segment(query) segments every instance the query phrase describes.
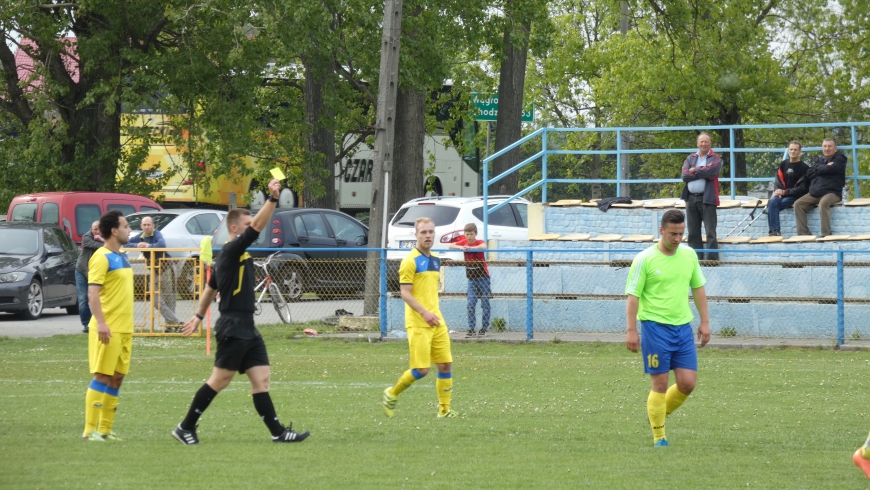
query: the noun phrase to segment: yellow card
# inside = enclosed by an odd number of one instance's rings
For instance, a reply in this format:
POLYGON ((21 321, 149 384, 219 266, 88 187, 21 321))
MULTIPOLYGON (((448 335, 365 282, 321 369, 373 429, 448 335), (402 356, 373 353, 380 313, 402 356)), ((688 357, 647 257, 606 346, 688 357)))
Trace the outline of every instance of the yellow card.
POLYGON ((278 168, 277 167, 270 170, 271 175, 276 179, 280 180, 284 180, 286 178, 282 171, 278 168))

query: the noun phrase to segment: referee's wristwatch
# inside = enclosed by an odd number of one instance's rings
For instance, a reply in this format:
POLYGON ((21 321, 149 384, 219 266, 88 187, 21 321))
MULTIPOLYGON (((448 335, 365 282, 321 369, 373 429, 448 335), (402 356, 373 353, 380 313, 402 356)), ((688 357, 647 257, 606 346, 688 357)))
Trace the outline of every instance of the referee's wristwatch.
POLYGON ((268 198, 267 198, 269 202, 276 203, 276 205, 279 201, 279 199, 274 197, 270 195, 269 194, 268 198))

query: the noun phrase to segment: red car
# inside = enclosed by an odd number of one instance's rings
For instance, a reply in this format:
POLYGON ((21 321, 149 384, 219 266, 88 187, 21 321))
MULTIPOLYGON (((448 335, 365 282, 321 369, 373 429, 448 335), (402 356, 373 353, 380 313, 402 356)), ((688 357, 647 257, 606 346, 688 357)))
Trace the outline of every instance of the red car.
POLYGON ((136 195, 116 193, 80 191, 70 191, 68 192, 53 192, 35 193, 17 196, 11 201, 6 219, 10 222, 27 222, 44 223, 57 225, 79 245, 82 240, 82 236, 90 230, 91 224, 107 211, 118 209, 126 216, 138 212, 158 211, 163 209, 151 199, 136 195))

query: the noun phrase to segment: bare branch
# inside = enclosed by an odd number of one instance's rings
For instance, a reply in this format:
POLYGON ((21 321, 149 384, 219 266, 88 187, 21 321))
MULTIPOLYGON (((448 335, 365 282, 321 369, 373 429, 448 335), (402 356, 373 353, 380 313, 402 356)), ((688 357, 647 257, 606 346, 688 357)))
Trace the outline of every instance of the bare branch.
POLYGON ((776 0, 770 0, 766 6, 762 10, 757 17, 755 23, 756 27, 760 26, 767 16, 771 10, 776 4, 776 0))
POLYGON ((335 58, 334 62, 336 69, 341 72, 348 81, 353 87, 355 89, 366 97, 366 98, 373 106, 377 106, 377 99, 370 91, 366 85, 358 81, 352 73, 335 58))
MULTIPOLYGON (((342 150, 336 154, 335 161, 336 163, 340 163, 344 157, 348 155, 351 151, 354 148, 364 141, 368 137, 374 134, 374 130, 366 130, 358 131, 358 136, 352 143, 346 146, 342 143, 342 150)), ((342 176, 346 169, 341 166, 341 172, 335 176, 337 177, 342 176)), ((345 141, 350 132, 343 134, 342 141, 345 141)))

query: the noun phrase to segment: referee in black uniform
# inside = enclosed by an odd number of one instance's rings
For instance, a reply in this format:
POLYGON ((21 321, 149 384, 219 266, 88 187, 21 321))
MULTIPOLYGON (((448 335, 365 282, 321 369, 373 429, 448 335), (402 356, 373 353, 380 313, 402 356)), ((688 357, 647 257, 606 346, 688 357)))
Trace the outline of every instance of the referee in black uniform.
POLYGON ((218 393, 229 385, 236 372, 247 374, 251 383, 254 406, 271 433, 273 442, 301 442, 309 436, 309 431, 298 433, 280 424, 269 394, 270 368, 265 344, 254 324, 255 300, 254 262, 246 250, 259 236, 271 219, 281 188, 280 182, 274 178, 269 184, 270 197, 253 219, 248 210, 238 209, 230 211, 225 220, 229 231, 229 239, 223 246, 213 265, 210 280, 203 294, 194 317, 184 325, 183 332, 187 336, 196 331, 205 313, 219 291, 221 299, 219 306, 220 316, 214 327, 217 346, 214 368, 209 379, 196 393, 186 417, 171 433, 182 444, 199 444, 196 433, 197 421, 218 393))

